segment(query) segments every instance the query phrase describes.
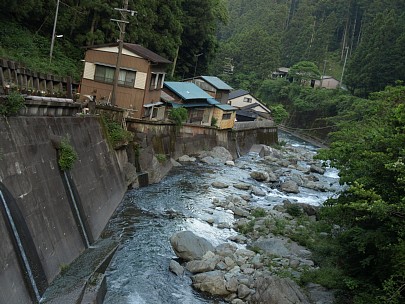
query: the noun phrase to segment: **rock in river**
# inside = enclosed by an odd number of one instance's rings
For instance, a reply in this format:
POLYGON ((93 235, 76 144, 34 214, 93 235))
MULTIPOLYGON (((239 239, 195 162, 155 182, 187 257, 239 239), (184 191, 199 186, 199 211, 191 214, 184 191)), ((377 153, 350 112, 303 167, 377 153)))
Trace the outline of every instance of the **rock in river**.
POLYGON ((183 231, 175 233, 171 236, 170 241, 171 245, 177 256, 187 261, 195 260, 196 259, 200 259, 209 251, 214 251, 215 249, 211 243, 205 239, 196 235, 190 231, 183 231))

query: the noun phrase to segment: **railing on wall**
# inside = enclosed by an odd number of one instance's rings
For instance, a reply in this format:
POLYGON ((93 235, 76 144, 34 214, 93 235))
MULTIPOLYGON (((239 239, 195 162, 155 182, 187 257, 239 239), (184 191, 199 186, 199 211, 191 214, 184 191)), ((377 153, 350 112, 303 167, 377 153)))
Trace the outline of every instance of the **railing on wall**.
POLYGON ((27 68, 17 62, 16 62, 2 58, 0 58, 0 94, 8 94, 9 91, 16 90, 24 94, 28 94, 44 96, 63 97, 70 98, 72 99, 79 86, 79 84, 72 81, 71 77, 65 77, 49 74, 40 73, 27 68))

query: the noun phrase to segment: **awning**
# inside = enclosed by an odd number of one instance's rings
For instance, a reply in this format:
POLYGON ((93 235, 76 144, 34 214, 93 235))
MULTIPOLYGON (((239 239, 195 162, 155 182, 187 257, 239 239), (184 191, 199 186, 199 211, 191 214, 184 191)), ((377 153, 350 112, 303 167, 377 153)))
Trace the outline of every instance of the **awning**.
POLYGON ((142 106, 146 108, 150 107, 163 105, 164 103, 159 101, 159 102, 152 103, 146 104, 145 104, 142 106))

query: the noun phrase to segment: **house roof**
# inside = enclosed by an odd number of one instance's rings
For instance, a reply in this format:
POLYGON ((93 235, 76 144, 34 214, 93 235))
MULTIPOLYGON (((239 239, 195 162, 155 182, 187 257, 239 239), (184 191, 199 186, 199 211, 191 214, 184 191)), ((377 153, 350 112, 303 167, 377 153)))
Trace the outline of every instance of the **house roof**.
POLYGON ((254 112, 254 110, 256 107, 260 107, 270 114, 271 112, 271 110, 261 103, 259 102, 255 102, 257 103, 253 103, 245 106, 240 109, 242 110, 246 110, 244 111, 252 109, 254 112))
POLYGON ((232 99, 249 94, 249 92, 247 91, 242 89, 238 89, 238 90, 231 91, 229 95, 229 100, 232 99))
POLYGON ((186 101, 188 100, 199 99, 203 99, 207 100, 212 98, 213 97, 193 83, 189 82, 164 82, 164 87, 165 87, 186 101))
POLYGON ((211 107, 211 105, 209 103, 205 102, 199 102, 183 104, 174 102, 169 102, 172 106, 174 108, 183 108, 181 107, 188 108, 205 107, 211 107))
POLYGON ((217 89, 220 90, 232 90, 233 88, 231 87, 219 78, 215 76, 200 76, 203 80, 207 82, 217 89))
MULTIPOLYGON (((138 44, 124 43, 123 46, 126 49, 154 63, 164 63, 168 64, 173 62, 161 56, 146 48, 141 45, 138 44)), ((89 49, 95 49, 104 47, 108 47, 119 46, 118 42, 114 43, 100 45, 96 45, 87 47, 89 49)))
POLYGON ((226 104, 218 104, 214 106, 218 108, 219 108, 225 111, 235 111, 238 109, 236 108, 226 104))

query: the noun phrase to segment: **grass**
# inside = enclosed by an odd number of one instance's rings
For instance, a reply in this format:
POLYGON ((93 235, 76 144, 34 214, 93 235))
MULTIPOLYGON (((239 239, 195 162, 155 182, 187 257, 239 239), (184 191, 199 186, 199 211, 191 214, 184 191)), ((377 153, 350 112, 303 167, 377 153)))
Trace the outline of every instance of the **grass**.
POLYGON ((81 73, 83 68, 80 59, 83 58, 83 50, 71 44, 65 39, 57 40, 54 46, 53 57, 52 63, 49 59, 49 54, 51 42, 50 39, 29 31, 12 22, 0 21, 0 56, 19 63, 34 71, 42 73, 48 73, 65 77, 70 75, 75 81, 80 81, 81 73))

